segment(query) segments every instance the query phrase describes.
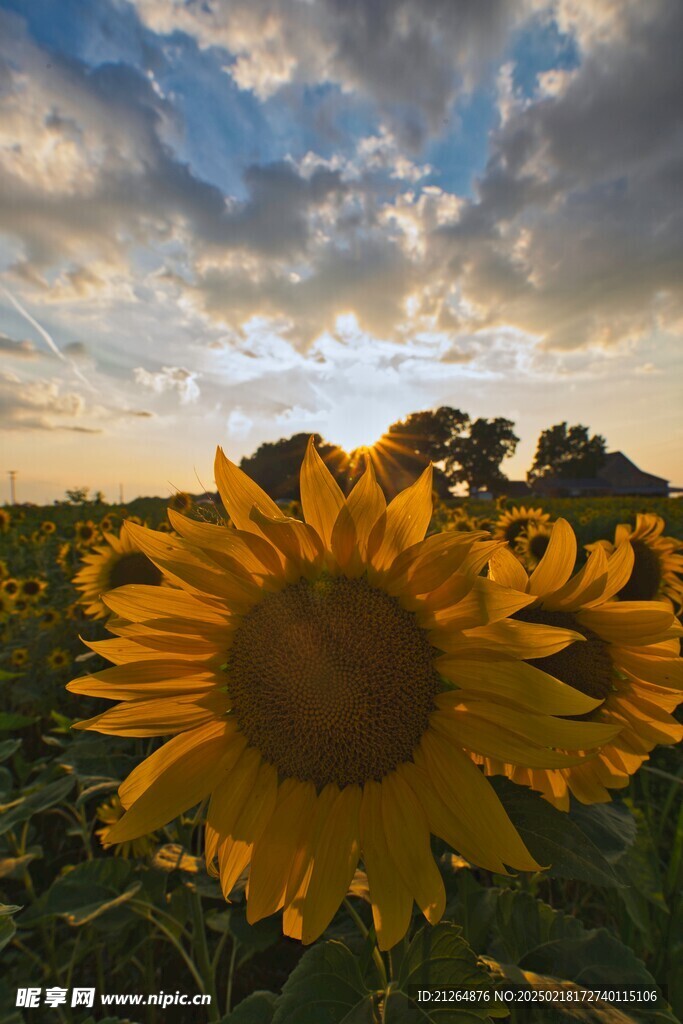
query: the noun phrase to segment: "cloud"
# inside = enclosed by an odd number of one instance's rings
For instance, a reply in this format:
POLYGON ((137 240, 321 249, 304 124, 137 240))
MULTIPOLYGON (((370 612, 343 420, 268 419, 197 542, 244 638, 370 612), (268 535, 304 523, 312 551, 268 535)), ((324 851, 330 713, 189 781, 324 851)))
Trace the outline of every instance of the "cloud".
POLYGON ((72 390, 65 390, 61 382, 51 379, 24 380, 11 372, 0 373, 0 426, 5 430, 27 430, 44 431, 61 430, 88 433, 101 433, 100 429, 78 422, 91 414, 82 395, 72 390))
POLYGON ((140 367, 134 368, 133 373, 135 381, 144 387, 158 394, 177 392, 181 404, 188 404, 196 401, 200 395, 200 389, 196 381, 197 374, 181 367, 170 367, 164 366, 159 372, 152 372, 140 367))
POLYGON ((133 0, 141 18, 152 31, 167 36, 178 30, 194 38, 201 47, 221 47, 229 54, 224 69, 241 89, 250 91, 263 101, 290 86, 331 84, 374 105, 380 118, 394 129, 403 143, 417 148, 427 134, 438 132, 457 94, 470 91, 505 44, 509 33, 536 5, 525 0, 409 0, 318 0, 315 4, 293 0, 220 0, 211 4, 169 3, 165 0, 133 0))
POLYGON ((17 358, 33 360, 38 357, 38 353, 33 343, 27 339, 21 339, 19 340, 11 338, 2 332, 0 332, 0 352, 17 358))

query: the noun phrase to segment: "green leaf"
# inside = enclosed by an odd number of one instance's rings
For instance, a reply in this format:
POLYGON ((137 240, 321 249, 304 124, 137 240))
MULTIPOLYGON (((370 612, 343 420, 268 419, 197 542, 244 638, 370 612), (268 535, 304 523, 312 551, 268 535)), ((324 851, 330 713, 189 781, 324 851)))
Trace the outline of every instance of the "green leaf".
POLYGON ((422 928, 412 940, 402 962, 397 982, 391 986, 387 995, 384 1017, 385 1024, 409 1024, 432 1021, 442 1024, 479 1024, 492 1018, 508 1016, 503 1004, 493 1004, 494 986, 464 938, 461 928, 448 922, 435 926, 422 928), (460 990, 465 998, 458 1002, 418 1002, 418 992, 427 989, 460 990))
POLYGON ((637 824, 633 815, 623 803, 615 802, 607 804, 584 805, 577 802, 573 802, 568 816, 580 829, 588 839, 596 845, 609 863, 613 864, 619 861, 636 839, 637 824))
POLYGON ((223 1019, 222 1024, 271 1024, 275 1010, 278 997, 273 992, 259 990, 253 993, 241 1002, 228 1016, 223 1019))
POLYGON ((374 1024, 373 996, 363 981, 357 960, 348 948, 341 943, 333 940, 317 944, 306 953, 285 983, 272 1020, 272 1024, 351 1024, 374 1024))
POLYGON ((13 905, 0 904, 0 952, 4 949, 13 938, 16 933, 16 926, 11 917, 21 909, 21 907, 13 905))
POLYGON ((10 739, 0 742, 0 763, 7 760, 18 750, 22 743, 22 739, 10 739))
POLYGON ((612 867, 599 848, 568 814, 559 811, 536 793, 499 776, 490 779, 507 812, 533 856, 540 864, 549 866, 547 873, 551 876, 578 880, 597 885, 615 887, 621 884, 612 867))
POLYGON ((39 720, 35 717, 31 717, 16 713, 4 712, 0 712, 0 732, 14 731, 15 729, 19 729, 27 727, 39 720))
POLYGON ((21 803, 12 808, 0 817, 0 835, 28 820, 35 814, 42 812, 59 803, 68 795, 75 783, 74 776, 68 775, 46 785, 42 788, 36 789, 23 799, 21 803))
POLYGON ((70 925, 79 926, 88 923, 128 901, 140 888, 140 882, 130 882, 132 867, 126 861, 116 858, 108 857, 82 863, 54 881, 50 888, 20 919, 20 925, 32 924, 37 920, 52 917, 63 917, 70 925))
POLYGON ((580 921, 559 911, 536 899, 529 893, 517 890, 498 891, 495 901, 494 940, 490 950, 496 958, 518 964, 524 956, 537 947, 554 940, 583 936, 584 929, 580 921))

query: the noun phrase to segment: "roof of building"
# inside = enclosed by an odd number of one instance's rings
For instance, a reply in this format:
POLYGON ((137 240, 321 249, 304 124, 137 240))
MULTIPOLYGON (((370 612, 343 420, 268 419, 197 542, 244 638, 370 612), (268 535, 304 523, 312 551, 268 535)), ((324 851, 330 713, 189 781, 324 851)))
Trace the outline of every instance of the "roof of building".
POLYGON ((616 486, 626 486, 630 484, 643 484, 647 482, 653 485, 666 486, 669 482, 664 478, 642 471, 620 451, 606 454, 604 463, 597 475, 599 479, 606 480, 616 486))

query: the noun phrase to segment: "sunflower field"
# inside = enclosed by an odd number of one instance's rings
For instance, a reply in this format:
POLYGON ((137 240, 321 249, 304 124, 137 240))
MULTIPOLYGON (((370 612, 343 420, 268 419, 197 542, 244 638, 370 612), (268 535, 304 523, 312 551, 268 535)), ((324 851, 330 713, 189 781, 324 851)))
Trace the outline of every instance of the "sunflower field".
POLYGON ((681 610, 683 595, 683 502, 668 499, 610 498, 482 502, 436 500, 429 470, 387 505, 370 464, 349 495, 343 495, 311 443, 301 470, 301 503, 278 505, 219 451, 216 501, 141 499, 124 507, 90 503, 0 508, 0 684, 0 1024, 222 1022, 249 1024, 472 1024, 508 1018, 511 1022, 676 1022, 683 1014, 683 817, 681 610))

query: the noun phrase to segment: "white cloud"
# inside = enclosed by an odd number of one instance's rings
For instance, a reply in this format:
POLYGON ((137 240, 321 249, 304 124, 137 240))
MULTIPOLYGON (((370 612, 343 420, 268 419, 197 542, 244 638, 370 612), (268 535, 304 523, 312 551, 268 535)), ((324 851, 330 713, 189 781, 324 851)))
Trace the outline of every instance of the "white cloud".
POLYGON ((133 373, 135 382, 157 394, 176 392, 179 397, 181 405, 196 402, 200 395, 200 388, 196 382, 197 374, 182 367, 171 367, 165 366, 159 371, 155 372, 139 367, 134 368, 133 373))

